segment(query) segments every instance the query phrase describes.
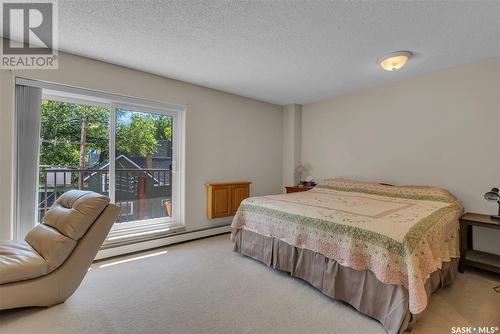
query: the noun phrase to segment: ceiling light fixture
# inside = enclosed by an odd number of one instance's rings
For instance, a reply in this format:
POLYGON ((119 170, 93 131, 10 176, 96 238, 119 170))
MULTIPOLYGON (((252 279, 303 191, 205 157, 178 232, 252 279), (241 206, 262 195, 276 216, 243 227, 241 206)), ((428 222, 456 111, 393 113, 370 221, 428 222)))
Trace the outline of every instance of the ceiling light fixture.
POLYGON ((399 52, 394 52, 387 55, 382 58, 378 62, 383 69, 389 71, 394 71, 400 69, 406 64, 408 60, 412 55, 413 54, 409 51, 397 51, 399 52))

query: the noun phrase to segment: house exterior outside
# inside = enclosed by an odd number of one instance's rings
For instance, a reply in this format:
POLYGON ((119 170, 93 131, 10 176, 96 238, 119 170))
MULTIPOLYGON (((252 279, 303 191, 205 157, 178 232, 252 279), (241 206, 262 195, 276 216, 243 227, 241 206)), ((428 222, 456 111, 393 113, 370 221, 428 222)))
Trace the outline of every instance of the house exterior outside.
MULTIPOLYGON (((158 142, 158 152, 149 158, 143 157, 129 157, 121 153, 116 157, 115 182, 115 203, 122 208, 117 223, 171 216, 171 198, 172 193, 171 182, 171 168, 172 162, 171 151, 171 141, 163 140, 158 142)), ((51 166, 40 170, 39 205, 39 223, 43 220, 44 213, 62 193, 71 189, 78 189, 89 190, 109 196, 109 159, 94 165, 90 168, 82 170, 63 166, 51 166), (78 181, 82 178, 83 182, 78 181)))

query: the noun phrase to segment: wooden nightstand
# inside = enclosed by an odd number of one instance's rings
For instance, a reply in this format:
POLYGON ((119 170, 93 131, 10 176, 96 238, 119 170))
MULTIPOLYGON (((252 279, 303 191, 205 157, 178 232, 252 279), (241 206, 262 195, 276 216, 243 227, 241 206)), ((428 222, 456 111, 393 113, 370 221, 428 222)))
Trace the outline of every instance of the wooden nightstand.
POLYGON ((473 249, 473 236, 472 232, 473 230, 472 226, 480 226, 480 227, 496 229, 500 230, 500 220, 494 219, 487 215, 471 213, 465 213, 460 219, 460 254, 459 271, 463 273, 466 266, 470 266, 498 273, 500 273, 500 255, 493 254, 480 251, 473 249))
POLYGON ((307 191, 315 187, 309 186, 305 186, 299 185, 297 186, 287 186, 285 187, 286 191, 286 193, 291 193, 298 192, 307 191))

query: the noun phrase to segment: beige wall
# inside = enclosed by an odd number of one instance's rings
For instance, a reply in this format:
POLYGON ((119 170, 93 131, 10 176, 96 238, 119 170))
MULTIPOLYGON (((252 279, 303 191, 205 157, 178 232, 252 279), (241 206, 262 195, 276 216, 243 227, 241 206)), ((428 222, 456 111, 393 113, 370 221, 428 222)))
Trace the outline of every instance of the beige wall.
POLYGON ((300 164, 301 148, 301 105, 291 104, 283 107, 283 165, 283 186, 282 191, 285 192, 285 186, 292 186, 298 184, 300 181, 300 176, 296 169, 296 167, 300 164))
MULTIPOLYGON (((316 178, 339 177, 403 184, 433 185, 449 189, 465 204, 466 210, 491 214, 496 212, 497 206, 483 200, 483 194, 495 185, 500 186, 500 83, 500 57, 415 78, 326 101, 302 105, 302 163, 310 163, 313 168, 312 173, 316 178)), ((477 245, 480 249, 493 251, 500 254, 500 233, 485 233, 477 233, 477 245)))
POLYGON ((188 231, 228 223, 228 219, 209 221, 206 217, 206 192, 204 184, 210 182, 240 180, 252 181, 251 191, 253 195, 260 195, 281 192, 282 178, 282 107, 214 90, 80 57, 60 53, 59 70, 13 71, 0 70, 0 156, 2 160, 0 166, 0 240, 11 236, 13 175, 14 119, 14 76, 37 79, 79 87, 167 103, 183 104, 187 105, 185 138, 185 199, 185 223, 188 231))
MULTIPOLYGON (((188 231, 228 223, 226 219, 212 221, 206 220, 204 183, 211 181, 248 180, 252 182, 252 195, 258 195, 281 192, 286 173, 296 161, 285 164, 284 159, 302 155, 302 162, 313 167, 311 174, 316 178, 339 176, 404 184, 430 184, 450 189, 465 205, 467 210, 494 214, 496 206, 483 200, 482 195, 493 185, 500 185, 500 58, 439 72, 394 84, 302 106, 302 129, 295 129, 295 133, 284 133, 298 123, 282 117, 282 107, 93 60, 61 53, 60 70, 30 71, 0 71, 0 190, 0 240, 11 236, 13 174, 14 88, 15 76, 31 78, 167 103, 186 104, 186 214, 185 221, 188 231), (288 138, 295 142, 302 130, 301 149, 294 143, 286 147, 288 138)), ((477 241, 479 248, 500 253, 499 233, 479 233, 477 241)), ((295 111, 297 106, 287 106, 295 111)))

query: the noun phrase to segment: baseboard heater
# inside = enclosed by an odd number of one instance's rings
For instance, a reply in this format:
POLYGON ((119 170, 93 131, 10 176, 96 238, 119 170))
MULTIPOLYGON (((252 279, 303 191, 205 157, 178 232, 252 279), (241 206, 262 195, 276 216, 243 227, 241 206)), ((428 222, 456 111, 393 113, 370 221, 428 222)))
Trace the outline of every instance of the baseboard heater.
POLYGON ((138 241, 130 241, 118 244, 105 244, 98 252, 95 260, 99 260, 116 256, 142 251, 177 243, 188 241, 230 232, 231 230, 230 225, 224 225, 222 226, 206 228, 193 231, 187 231, 175 233, 171 233, 167 235, 162 235, 152 236, 150 239, 138 241))

